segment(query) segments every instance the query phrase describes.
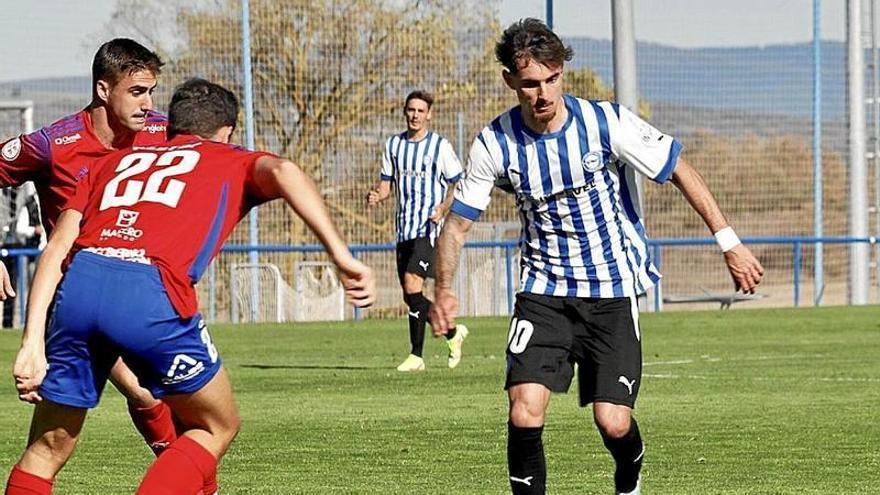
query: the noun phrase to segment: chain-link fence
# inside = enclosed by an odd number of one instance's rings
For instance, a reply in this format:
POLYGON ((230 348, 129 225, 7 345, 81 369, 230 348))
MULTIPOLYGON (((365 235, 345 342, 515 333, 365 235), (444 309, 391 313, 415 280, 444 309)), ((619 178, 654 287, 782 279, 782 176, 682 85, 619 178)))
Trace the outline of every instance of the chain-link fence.
MULTIPOLYGON (((412 89, 423 88, 436 95, 432 125, 463 156, 477 132, 497 114, 517 103, 513 93, 505 88, 492 49, 514 2, 465 0, 252 0, 249 13, 256 146, 292 159, 315 178, 347 240, 354 244, 390 243, 394 238, 393 201, 373 209, 366 208, 365 193, 377 182, 384 139, 405 129, 402 113, 403 98, 412 89)), ((686 158, 702 172, 740 236, 808 236, 813 234, 812 49, 810 42, 765 46, 743 34, 736 47, 719 47, 717 40, 706 39, 701 48, 681 48, 643 41, 637 28, 640 113, 684 144, 686 158)), ((118 0, 111 21, 95 28, 97 40, 128 35, 157 50, 166 61, 156 105, 163 111, 173 86, 191 75, 208 78, 243 94, 241 5, 240 0, 118 0)), ((847 198, 845 112, 845 42, 825 41, 822 46, 824 202, 825 235, 845 235, 847 198)), ((577 55, 566 69, 566 91, 585 98, 613 99, 611 25, 610 8, 596 12, 582 30, 567 28, 562 35, 577 55)), ((731 292, 730 281, 717 250, 709 247, 663 248, 664 295, 731 292)), ((89 98, 88 66, 66 78, 0 82, 0 99, 23 98, 35 101, 35 121, 39 126, 84 107, 89 98)), ((674 187, 646 185, 644 206, 650 238, 692 238, 708 236, 706 228, 674 187)), ((748 304, 790 305, 794 272, 791 246, 756 246, 755 250, 767 269, 763 301, 748 304)), ((258 235, 260 244, 313 244, 315 240, 283 203, 276 202, 258 210, 258 235)), ((223 253, 200 288, 203 307, 219 320, 228 319, 231 308, 230 275, 233 267, 250 262, 246 253, 223 253)), ((368 317, 404 315, 392 251, 370 251, 361 256, 378 271, 381 298, 368 317)), ((473 293, 503 291, 504 268, 491 248, 466 263, 483 262, 462 270, 473 293)), ((517 217, 511 198, 500 193, 481 220, 480 239, 515 238, 517 217)), ((846 299, 846 246, 826 247, 824 303, 843 303, 846 299)), ((300 262, 327 261, 320 253, 260 253, 258 262, 274 264, 290 285, 300 262)), ((808 9, 808 2, 790 2, 753 13, 765 22, 792 23, 791 9, 808 9)), ((812 300, 812 248, 803 251, 803 303, 812 300)), ((491 299, 466 306, 470 314, 507 313, 507 305, 491 299)), ((517 2, 523 15, 542 16, 545 1, 517 2)), ((554 17, 562 19, 579 7, 576 2, 557 2, 554 17)), ((235 244, 249 243, 247 219, 229 241, 235 244)), ((688 24, 688 10, 677 17, 684 29, 688 24)), ((806 16, 802 30, 811 32, 810 18, 806 16)), ((830 7, 844 9, 844 1, 830 7)))

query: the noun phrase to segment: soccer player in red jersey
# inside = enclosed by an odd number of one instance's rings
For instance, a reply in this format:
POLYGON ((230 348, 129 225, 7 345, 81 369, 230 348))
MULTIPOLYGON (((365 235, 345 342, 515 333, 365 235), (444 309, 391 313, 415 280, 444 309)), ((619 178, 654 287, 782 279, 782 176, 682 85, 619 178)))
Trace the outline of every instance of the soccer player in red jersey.
POLYGON ((29 318, 13 371, 20 399, 38 404, 31 425, 36 437, 10 475, 7 495, 50 493, 52 479, 71 454, 88 408, 96 406, 107 371, 106 362, 122 354, 152 393, 170 405, 185 432, 157 458, 144 477, 137 494, 198 494, 238 431, 240 421, 227 375, 198 309, 195 284, 235 226, 255 204, 282 197, 319 237, 336 266, 350 301, 361 308, 372 304, 376 294, 372 271, 352 256, 333 222, 314 182, 291 162, 263 152, 251 152, 227 143, 237 121, 238 105, 234 95, 223 87, 195 78, 177 88, 169 108, 168 142, 162 145, 138 146, 107 156, 82 177, 76 193, 66 205, 38 267, 29 301, 29 318), (44 480, 42 491, 14 491, 13 480, 44 480), (54 316, 44 337, 45 318, 55 290, 54 316), (39 451, 52 451, 52 457, 39 456, 39 451), (61 285, 63 260, 68 264, 61 285))
MULTIPOLYGON (((115 39, 103 44, 96 53, 92 64, 93 92, 91 103, 83 110, 36 131, 7 141, 0 148, 0 187, 18 186, 32 180, 40 198, 43 224, 50 234, 63 205, 75 190, 76 180, 95 160, 118 149, 133 145, 145 145, 165 142, 166 118, 154 111, 152 96, 163 63, 156 54, 131 39, 115 39)), ((134 424, 156 454, 177 438, 169 407, 157 400, 144 388, 139 386, 137 379, 120 360, 111 373, 111 381, 126 397, 134 424)), ((14 295, 4 267, 0 271, 0 300, 14 295)), ((206 494, 216 493, 216 481, 206 486, 206 494)))

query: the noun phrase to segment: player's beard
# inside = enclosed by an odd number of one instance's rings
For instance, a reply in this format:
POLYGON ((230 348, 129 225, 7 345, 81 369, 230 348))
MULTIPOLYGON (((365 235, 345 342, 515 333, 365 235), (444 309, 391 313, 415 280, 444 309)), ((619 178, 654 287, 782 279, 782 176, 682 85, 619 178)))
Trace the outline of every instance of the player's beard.
POLYGON ((557 113, 557 109, 558 105, 554 102, 545 100, 544 102, 538 101, 532 108, 532 115, 535 121, 546 124, 552 121, 555 117, 557 113))

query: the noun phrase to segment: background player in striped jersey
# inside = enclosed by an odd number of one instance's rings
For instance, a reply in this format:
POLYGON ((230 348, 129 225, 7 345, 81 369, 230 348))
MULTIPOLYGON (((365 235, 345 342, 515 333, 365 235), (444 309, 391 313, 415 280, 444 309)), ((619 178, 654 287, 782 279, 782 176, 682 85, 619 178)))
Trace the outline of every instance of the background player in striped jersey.
MULTIPOLYGON (((92 99, 84 110, 63 118, 32 133, 14 138, 5 143, 0 154, 0 186, 17 186, 33 180, 40 201, 42 220, 47 232, 51 233, 63 205, 75 190, 76 179, 95 161, 115 150, 129 146, 161 143, 165 141, 166 118, 153 110, 152 94, 156 87, 163 63, 156 54, 134 40, 119 37, 102 44, 94 56, 92 67, 92 99)), ((112 371, 110 380, 127 399, 130 414, 135 425, 156 455, 177 437, 169 407, 153 397, 148 390, 139 385, 137 379, 121 359, 112 371)), ((216 492, 216 483, 212 482, 206 488, 206 495, 216 492)))
POLYGON ((282 197, 318 236, 337 268, 348 298, 359 307, 371 305, 376 291, 372 271, 353 257, 332 220, 314 182, 293 163, 264 152, 252 152, 227 143, 237 122, 238 104, 234 94, 215 84, 195 78, 178 87, 169 106, 168 142, 125 149, 105 157, 81 177, 76 193, 65 206, 39 264, 29 300, 29 317, 13 373, 20 399, 37 403, 31 427, 35 437, 10 475, 6 495, 49 494, 52 479, 71 455, 87 411, 97 404, 111 364, 117 355, 124 355, 147 387, 170 405, 184 433, 156 459, 136 492, 142 495, 191 495, 199 493, 237 433, 240 421, 229 381, 199 310, 195 285, 240 219, 255 205, 282 197), (54 293, 54 312, 47 331, 44 322, 54 293), (67 259, 63 281, 61 265, 67 259))
MULTIPOLYGON (((386 141, 379 183, 368 193, 368 205, 373 206, 390 197, 392 186, 397 200, 396 223, 397 242, 396 257, 398 274, 409 316, 410 354, 398 367, 398 371, 421 371, 425 369, 423 354, 425 327, 431 302, 423 293, 425 279, 434 276, 435 241, 444 217, 453 200, 451 187, 460 177, 462 170, 461 165, 450 143, 440 135, 427 129, 432 116, 433 96, 425 91, 417 90, 410 93, 406 98, 403 112, 407 127, 405 132, 391 137, 386 141)), ((453 369, 460 362, 462 343, 468 331, 464 325, 458 325, 445 336, 449 350, 448 366, 453 369)))
POLYGON ((763 268, 747 247, 740 243, 699 173, 680 156, 682 146, 626 109, 610 102, 587 101, 563 94, 564 64, 574 53, 539 20, 525 18, 506 29, 495 48, 505 82, 516 94, 520 104, 499 116, 481 131, 470 150, 467 174, 459 184, 438 245, 436 300, 430 316, 436 334, 453 327, 458 304, 450 285, 467 230, 488 205, 494 181, 509 182, 515 193, 523 227, 521 237, 522 277, 508 340, 506 386, 509 398, 508 465, 513 494, 545 494, 546 470, 541 436, 551 393, 568 391, 577 362, 581 406, 593 403, 594 421, 617 466, 614 477, 616 493, 640 493, 640 473, 645 448, 632 412, 641 382, 641 346, 636 299, 660 278, 648 252, 644 229, 633 197, 632 170, 660 183, 672 181, 716 236, 737 289, 751 293, 763 277, 763 268))

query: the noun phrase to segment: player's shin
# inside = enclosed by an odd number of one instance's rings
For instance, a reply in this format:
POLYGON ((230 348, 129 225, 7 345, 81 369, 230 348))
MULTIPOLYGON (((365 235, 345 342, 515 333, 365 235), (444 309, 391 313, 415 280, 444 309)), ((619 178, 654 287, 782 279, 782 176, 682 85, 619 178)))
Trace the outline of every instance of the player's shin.
POLYGON ((617 492, 624 493, 632 492, 637 486, 644 455, 644 446, 636 420, 632 417, 629 431, 620 438, 612 438, 604 434, 602 435, 604 444, 615 460, 616 466, 614 479, 617 492))
POLYGON ((162 451, 177 439, 177 434, 170 407, 164 402, 160 401, 155 405, 147 408, 140 408, 131 403, 128 404, 129 413, 135 426, 156 456, 160 455, 162 451))
POLYGON ((216 476, 217 460, 211 452, 194 440, 186 436, 182 436, 164 451, 151 465, 139 487, 135 495, 192 495, 203 490, 206 482, 210 477, 216 476))
POLYGON ((508 422, 508 442, 507 453, 510 485, 512 494, 517 495, 544 495, 546 487, 546 464, 542 441, 543 426, 537 427, 518 427, 508 422))
POLYGON ((431 303, 421 292, 410 294, 405 294, 404 298, 406 303, 409 308, 408 313, 409 329, 411 345, 411 354, 421 357, 423 352, 425 326, 427 321, 431 303))

